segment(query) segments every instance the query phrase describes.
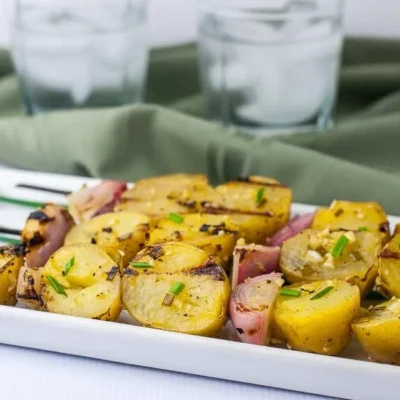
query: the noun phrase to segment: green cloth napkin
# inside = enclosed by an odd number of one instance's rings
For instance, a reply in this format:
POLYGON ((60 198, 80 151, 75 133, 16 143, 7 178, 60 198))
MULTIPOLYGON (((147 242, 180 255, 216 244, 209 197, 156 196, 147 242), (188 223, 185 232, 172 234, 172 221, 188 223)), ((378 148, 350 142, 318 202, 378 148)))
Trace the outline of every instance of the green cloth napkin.
POLYGON ((295 201, 316 204, 328 204, 334 199, 377 200, 392 214, 400 214, 400 41, 348 39, 345 44, 336 127, 326 132, 298 134, 277 137, 253 138, 242 133, 224 129, 202 119, 202 101, 197 74, 196 47, 191 45, 152 51, 147 100, 155 105, 142 105, 96 110, 58 112, 28 117, 22 114, 16 79, 7 53, 0 54, 0 162, 23 168, 59 173, 134 180, 152 175, 179 172, 205 172, 214 183, 250 174, 271 175, 293 188, 295 201))

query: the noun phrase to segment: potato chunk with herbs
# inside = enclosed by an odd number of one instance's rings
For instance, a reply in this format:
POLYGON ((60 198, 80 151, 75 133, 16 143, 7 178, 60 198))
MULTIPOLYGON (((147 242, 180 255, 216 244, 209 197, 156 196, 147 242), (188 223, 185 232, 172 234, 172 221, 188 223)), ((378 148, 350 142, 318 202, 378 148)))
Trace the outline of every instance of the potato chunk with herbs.
POLYGON ((103 247, 110 247, 123 252, 123 262, 125 266, 137 253, 144 246, 149 229, 149 219, 146 215, 130 212, 114 212, 100 215, 71 229, 65 240, 65 245, 81 243, 86 244, 94 244, 103 247))
POLYGON ((0 305, 15 305, 16 301, 16 290, 19 271, 24 262, 24 248, 19 245, 7 246, 0 247, 0 305))
POLYGON ((40 286, 40 299, 44 309, 49 312, 94 319, 109 320, 116 320, 120 314, 122 305, 121 298, 121 285, 120 266, 105 250, 93 245, 78 244, 63 247, 52 256, 41 271, 40 286))
POLYGON ((215 190, 218 196, 210 199, 202 204, 204 212, 229 215, 233 222, 238 225, 242 237, 249 243, 264 244, 266 238, 271 236, 287 223, 289 219, 292 196, 292 191, 275 180, 265 177, 253 176, 250 177, 220 185, 215 190))
POLYGON ((374 202, 361 202, 339 201, 335 200, 331 205, 329 209, 323 208, 319 209, 317 212, 313 222, 312 229, 318 229, 322 230, 326 228, 330 230, 341 230, 362 231, 381 232, 387 239, 390 233, 388 219, 385 212, 379 204, 374 202))
POLYGON ((345 348, 351 339, 351 323, 358 314, 360 307, 360 294, 357 286, 338 280, 328 280, 309 283, 301 283, 282 288, 277 298, 274 315, 274 321, 278 338, 284 340, 291 349, 329 355, 335 355, 345 348))
POLYGON ((314 281, 326 279, 341 279, 358 285, 362 296, 366 295, 373 285, 378 271, 378 256, 382 248, 382 234, 375 232, 330 231, 306 230, 287 240, 282 247, 280 263, 281 269, 288 281, 292 283, 303 281, 314 281))
POLYGON ((371 308, 359 318, 354 321, 352 328, 357 340, 358 340, 371 359, 379 362, 400 365, 400 299, 393 298, 393 299, 377 306, 371 308))
POLYGON ((194 246, 185 243, 169 242, 146 248, 139 253, 125 270, 123 278, 123 300, 125 307, 132 316, 143 325, 159 329, 191 334, 208 336, 217 333, 225 323, 230 291, 229 281, 223 269, 210 257, 208 253, 194 246))
POLYGON ((158 224, 156 229, 151 232, 148 246, 171 241, 189 243, 206 251, 211 255, 217 258, 218 262, 227 270, 229 263, 232 259, 232 255, 239 232, 237 226, 231 221, 229 217, 222 215, 200 214, 190 214, 186 215, 173 215, 169 218, 161 220, 158 224))

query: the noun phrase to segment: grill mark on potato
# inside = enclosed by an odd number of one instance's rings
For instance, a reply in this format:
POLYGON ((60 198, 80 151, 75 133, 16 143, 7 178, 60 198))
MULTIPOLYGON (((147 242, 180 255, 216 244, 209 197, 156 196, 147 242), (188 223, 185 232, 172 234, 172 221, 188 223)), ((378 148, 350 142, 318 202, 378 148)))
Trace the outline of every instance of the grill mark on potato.
POLYGON ((29 246, 34 246, 42 244, 46 241, 39 231, 35 231, 32 237, 24 240, 26 245, 29 246))
POLYGON ((50 217, 42 210, 37 210, 39 211, 35 211, 29 214, 28 219, 29 220, 35 220, 39 221, 40 224, 45 224, 54 220, 55 219, 54 217, 50 217))
POLYGON ((19 244, 13 245, 12 246, 8 245, 9 246, 4 246, 0 247, 0 255, 6 255, 20 257, 25 255, 26 249, 23 243, 19 244))
POLYGON ((269 187, 275 187, 286 188, 288 187, 278 182, 274 183, 275 182, 266 182, 260 181, 256 179, 252 179, 252 177, 239 177, 233 182, 236 182, 248 184, 259 185, 269 187))
POLYGON ((112 227, 106 227, 102 229, 102 232, 107 233, 112 233, 113 230, 112 227))
POLYGON ((115 266, 114 265, 108 273, 107 271, 107 281, 113 281, 118 272, 119 268, 115 266))
POLYGON ((334 213, 335 217, 337 217, 341 216, 344 212, 345 211, 341 208, 339 209, 334 213))
POLYGON ((379 225, 379 231, 383 233, 388 233, 389 231, 389 224, 388 222, 384 222, 379 225))
POLYGON ((380 255, 381 258, 390 259, 400 259, 400 252, 396 252, 389 249, 384 249, 380 255))
POLYGON ((221 214, 226 214, 230 215, 234 214, 247 215, 257 216, 272 217, 276 214, 270 211, 245 211, 238 209, 231 208, 227 208, 222 206, 214 206, 210 205, 206 202, 204 206, 205 210, 204 208, 205 213, 218 215, 221 214))
POLYGON ((149 246, 149 250, 148 255, 154 260, 156 260, 161 257, 165 254, 162 246, 161 245, 158 245, 154 246, 149 246))
POLYGON ((182 201, 181 200, 177 201, 178 204, 189 209, 194 209, 196 206, 197 202, 193 200, 186 201, 182 201))
POLYGON ((191 269, 183 271, 183 273, 190 275, 200 276, 201 275, 208 275, 217 281, 224 281, 225 279, 225 275, 223 270, 221 266, 220 266, 216 263, 212 261, 209 261, 203 265, 199 267, 195 267, 191 269))
POLYGON ((90 242, 92 243, 90 244, 96 245, 97 244, 97 240, 93 237, 92 237, 90 242))
POLYGON ((131 276, 136 276, 140 274, 137 271, 130 267, 126 267, 124 271, 124 275, 131 276))

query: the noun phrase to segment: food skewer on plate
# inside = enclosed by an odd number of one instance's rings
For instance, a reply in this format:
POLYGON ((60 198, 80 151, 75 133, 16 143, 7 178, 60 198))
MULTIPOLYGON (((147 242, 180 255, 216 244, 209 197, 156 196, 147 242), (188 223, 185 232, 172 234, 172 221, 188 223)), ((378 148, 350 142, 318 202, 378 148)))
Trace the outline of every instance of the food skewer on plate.
MULTIPOLYGON (((3 287, 0 274, 0 301, 8 285, 10 296, 2 303, 11 304, 17 298, 29 307, 61 314, 116 321, 123 306, 143 326, 197 335, 215 336, 230 317, 240 340, 259 345, 269 345, 280 342, 295 350, 331 355, 338 354, 350 342, 352 329, 368 353, 378 361, 398 363, 398 359, 386 355, 400 338, 394 316, 396 301, 381 306, 390 311, 391 337, 385 352, 376 345, 385 341, 384 329, 371 329, 376 320, 382 317, 378 309, 368 312, 360 310, 361 299, 369 293, 374 285, 388 297, 400 293, 397 269, 398 235, 391 238, 387 216, 379 204, 342 201, 336 201, 329 207, 290 219, 291 190, 272 178, 255 176, 212 187, 205 176, 179 174, 140 180, 129 190, 125 182, 106 181, 68 195, 69 209, 47 203, 30 215, 21 235, 24 252, 12 273, 19 272, 16 296, 11 281, 3 287), (369 342, 363 334, 365 328, 371 334, 369 342)), ((3 254, 11 254, 4 247, 3 254)))

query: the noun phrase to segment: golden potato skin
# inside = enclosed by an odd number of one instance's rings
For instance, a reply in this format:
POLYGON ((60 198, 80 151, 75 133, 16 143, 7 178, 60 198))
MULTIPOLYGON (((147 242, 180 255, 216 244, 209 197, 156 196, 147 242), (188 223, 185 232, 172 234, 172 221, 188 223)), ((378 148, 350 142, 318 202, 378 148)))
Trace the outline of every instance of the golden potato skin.
POLYGON ((9 305, 11 306, 16 304, 16 289, 19 272, 24 262, 24 250, 22 246, 17 245, 13 246, 6 246, 0 247, 0 305, 9 305))
POLYGON ((378 271, 378 257, 382 248, 382 234, 375 232, 353 232, 339 231, 331 232, 308 229, 287 240, 282 247, 280 265, 286 279, 291 283, 306 281, 314 281, 328 279, 341 279, 359 286, 362 298, 368 293, 374 284, 378 271), (334 258, 330 254, 336 242, 343 234, 353 238, 354 242, 347 245, 340 257, 334 258), (315 251, 322 257, 318 260, 315 259, 315 251))
POLYGON ((160 329, 196 335, 210 336, 216 334, 225 323, 230 291, 229 281, 223 269, 204 251, 189 244, 169 242, 150 247, 143 250, 135 257, 134 262, 145 262, 150 264, 153 268, 136 268, 132 266, 126 267, 123 279, 123 298, 124 306, 132 316, 144 326, 160 329), (168 306, 163 304, 164 298, 176 281, 184 284, 184 289, 179 295, 175 295, 172 304, 168 306))
POLYGON ((210 255, 216 257, 219 264, 227 269, 232 258, 233 252, 239 233, 237 225, 232 222, 228 216, 207 214, 190 214, 186 215, 182 215, 183 221, 181 224, 168 219, 164 219, 159 222, 156 229, 151 232, 147 245, 152 245, 172 241, 188 243, 207 251, 210 255))
POLYGON ((393 297, 393 299, 379 305, 371 308, 360 317, 353 321, 352 328, 356 338, 360 343, 371 359, 378 362, 391 364, 400 365, 400 300, 393 297))
POLYGON ((147 215, 130 212, 114 212, 100 215, 71 229, 65 240, 65 245, 69 245, 81 243, 84 244, 95 244, 101 247, 110 247, 123 252, 123 263, 125 267, 128 263, 137 253, 144 246, 148 232, 150 228, 150 221, 147 215))
POLYGON ((336 355, 345 348, 351 339, 351 323, 358 314, 360 307, 360 293, 357 286, 338 280, 328 280, 309 283, 299 283, 284 288, 302 291, 299 298, 280 295, 277 297, 274 315, 274 323, 276 327, 273 334, 278 338, 285 341, 291 349, 328 355, 336 355), (311 300, 311 298, 329 286, 335 287, 331 291, 319 299, 311 300))
POLYGON ((166 217, 170 213, 184 214, 200 212, 200 203, 205 199, 213 196, 214 190, 209 184, 207 178, 203 175, 173 174, 146 179, 138 181, 133 189, 127 191, 122 195, 119 203, 115 208, 116 211, 132 211, 147 214, 155 224, 161 219, 166 217))
POLYGON ((48 312, 88 318, 114 321, 118 318, 122 308, 121 293, 121 283, 120 268, 112 257, 108 255, 106 251, 94 245, 75 244, 77 245, 64 246, 51 256, 42 271, 40 282, 40 302, 48 312), (48 276, 54 278, 65 290, 66 296, 57 292, 48 280, 48 276), (68 274, 65 274, 65 265, 74 257, 74 263, 68 274))
POLYGON ((388 219, 386 213, 378 203, 374 202, 361 202, 339 201, 335 200, 331 205, 329 209, 323 208, 319 209, 317 212, 313 222, 312 229, 345 230, 357 231, 361 228, 366 228, 372 232, 381 232, 386 239, 388 239, 390 232, 388 219))
POLYGON ((376 290, 389 299, 393 296, 400 298, 400 250, 399 246, 400 242, 400 234, 396 234, 385 247, 379 256, 378 261, 379 265, 378 274, 376 281, 376 290))
POLYGON ((244 237, 247 243, 264 244, 266 238, 271 236, 288 222, 290 214, 292 195, 291 189, 268 177, 251 176, 240 180, 226 183, 216 187, 217 198, 210 199, 210 201, 203 203, 203 211, 207 213, 225 214, 229 216, 235 224, 239 226, 241 236, 244 237), (259 194, 261 198, 258 199, 259 194))

